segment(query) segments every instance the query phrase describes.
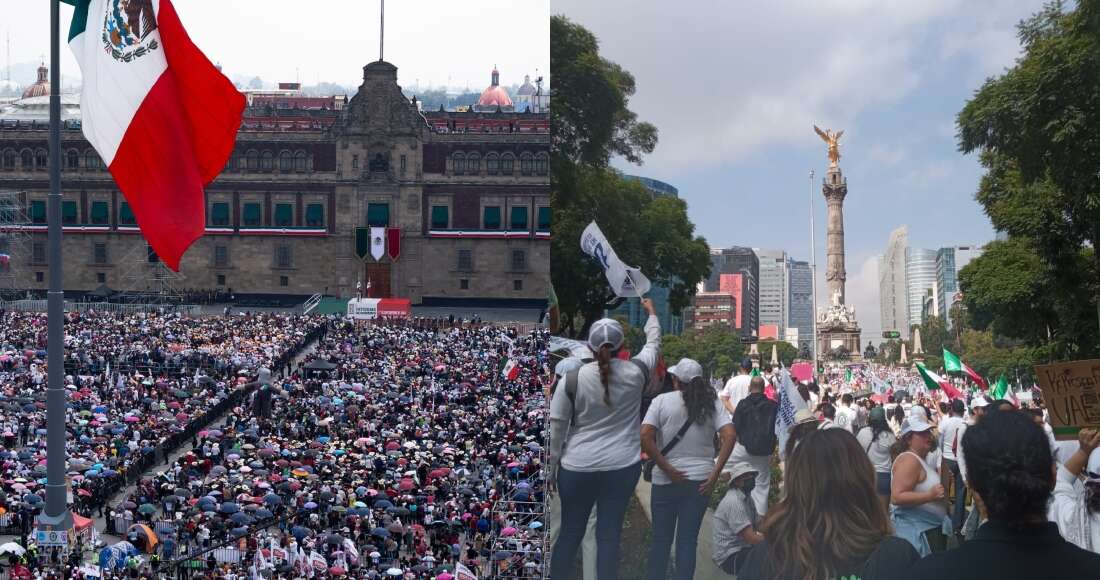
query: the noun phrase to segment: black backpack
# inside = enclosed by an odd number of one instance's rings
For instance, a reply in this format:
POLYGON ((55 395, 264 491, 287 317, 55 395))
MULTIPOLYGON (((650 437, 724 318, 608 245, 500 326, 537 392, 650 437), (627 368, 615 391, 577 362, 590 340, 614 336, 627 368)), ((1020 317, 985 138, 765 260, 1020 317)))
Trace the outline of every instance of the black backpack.
POLYGON ((757 396, 751 395, 738 403, 734 417, 734 424, 738 441, 744 446, 750 455, 757 456, 770 456, 776 448, 777 438, 774 430, 777 411, 777 404, 761 394, 757 396))

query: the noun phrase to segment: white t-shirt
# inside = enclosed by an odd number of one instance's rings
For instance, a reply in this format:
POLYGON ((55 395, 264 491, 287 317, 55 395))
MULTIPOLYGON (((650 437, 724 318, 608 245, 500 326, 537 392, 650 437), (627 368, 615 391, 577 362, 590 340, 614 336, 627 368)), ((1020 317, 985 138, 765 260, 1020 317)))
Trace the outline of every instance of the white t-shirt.
POLYGON ((954 416, 950 416, 939 422, 940 442, 940 448, 943 458, 951 460, 957 460, 957 455, 953 447, 957 448, 961 447, 961 437, 965 429, 965 422, 962 418, 954 416), (956 438, 958 438, 958 443, 955 445, 956 438))
POLYGON ((851 407, 842 404, 836 408, 835 422, 838 427, 851 431, 857 416, 856 410, 851 407))
MULTIPOLYGON (((714 434, 723 427, 731 424, 730 417, 717 398, 714 402, 715 410, 709 421, 702 424, 696 422, 691 425, 674 448, 665 456, 674 468, 682 472, 692 481, 703 481, 710 475, 714 468, 715 463, 713 441, 714 434)), ((687 411, 681 392, 677 391, 660 395, 653 399, 642 424, 657 427, 657 447, 662 448, 674 437, 687 419, 687 411)), ((672 482, 658 466, 653 472, 653 485, 666 485, 672 482)))
POLYGON ((890 473, 892 461, 890 448, 897 440, 893 432, 888 430, 880 434, 878 438, 872 444, 872 439, 873 431, 871 427, 865 427, 857 434, 857 439, 867 454, 877 473, 890 473))
POLYGON ((730 404, 735 408, 739 402, 748 396, 749 392, 749 385, 751 381, 751 375, 745 374, 738 374, 728 380, 724 388, 719 394, 720 399, 724 399, 729 400, 730 404))

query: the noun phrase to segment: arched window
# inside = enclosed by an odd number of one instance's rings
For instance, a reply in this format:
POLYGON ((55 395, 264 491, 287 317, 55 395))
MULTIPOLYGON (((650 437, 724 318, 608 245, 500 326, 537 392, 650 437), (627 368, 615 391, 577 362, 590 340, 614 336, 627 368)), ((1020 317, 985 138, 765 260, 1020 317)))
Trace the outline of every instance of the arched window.
POLYGON ((79 167, 79 155, 77 151, 71 149, 66 152, 66 165, 67 169, 72 170, 77 170, 79 167))
POLYGON ((490 153, 486 155, 486 170, 489 175, 496 175, 499 171, 499 156, 495 153, 490 153))
POLYGON ((246 159, 247 169, 250 171, 255 171, 259 169, 259 156, 257 150, 249 150, 246 155, 246 159))
POLYGON ((260 171, 271 171, 273 168, 274 154, 269 150, 265 150, 262 154, 260 161, 260 171))
POLYGON ((29 149, 25 149, 20 152, 21 169, 24 171, 33 171, 33 161, 34 163, 33 153, 29 149))
POLYGON ((14 171, 16 162, 17 155, 14 149, 9 148, 4 150, 3 155, 3 169, 7 171, 14 171))
POLYGON ((232 158, 232 163, 231 167, 235 170, 239 172, 243 172, 246 168, 245 162, 245 158, 243 154, 238 152, 235 152, 232 158))
POLYGON ((455 175, 461 175, 465 173, 466 165, 465 155, 461 153, 455 153, 453 156, 453 170, 455 175))
POLYGON ((38 171, 43 171, 47 170, 48 164, 48 152, 44 149, 38 149, 35 153, 35 169, 38 171))
POLYGON ((100 170, 100 160, 98 155, 93 149, 89 149, 84 152, 85 164, 85 168, 89 170, 100 170))
POLYGON ((521 155, 521 173, 524 175, 531 175, 534 169, 533 157, 529 154, 525 154, 521 155))
POLYGON ((468 154, 466 162, 466 172, 472 175, 476 175, 480 173, 480 155, 475 152, 468 154))
POLYGON ((290 152, 286 150, 279 151, 279 171, 284 172, 290 172, 293 168, 293 158, 290 152))
POLYGON ((501 164, 500 173, 503 175, 512 175, 514 171, 514 158, 513 154, 509 153, 505 153, 501 158, 501 164))
POLYGON ((538 155, 535 161, 536 167, 536 173, 539 175, 548 175, 548 155, 544 153, 538 155))
POLYGON ((307 156, 305 152, 301 150, 296 152, 294 159, 294 171, 299 172, 305 172, 307 169, 307 156))

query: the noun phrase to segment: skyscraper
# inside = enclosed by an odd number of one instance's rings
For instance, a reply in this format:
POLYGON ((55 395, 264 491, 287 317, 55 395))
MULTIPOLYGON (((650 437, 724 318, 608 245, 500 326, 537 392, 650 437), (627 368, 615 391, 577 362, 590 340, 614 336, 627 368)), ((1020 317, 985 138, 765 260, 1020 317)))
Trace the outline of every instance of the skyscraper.
POLYGON ((984 248, 979 246, 969 245, 963 246, 942 247, 937 253, 936 274, 936 306, 938 314, 945 322, 948 329, 953 328, 953 322, 949 314, 958 293, 958 271, 983 252, 984 248))
POLYGON ((789 269, 788 256, 784 250, 770 250, 754 249, 758 259, 760 276, 759 283, 759 325, 775 325, 779 337, 783 337, 788 324, 787 319, 788 313, 787 306, 789 290, 789 269))
POLYGON ((798 328, 798 347, 800 351, 804 349, 811 349, 813 345, 812 327, 814 314, 813 309, 812 284, 812 274, 810 266, 807 261, 790 260, 789 277, 788 315, 787 320, 788 328, 798 328))
POLYGON ((909 323, 910 318, 906 271, 906 256, 908 247, 907 226, 901 226, 892 232, 885 252, 878 261, 881 328, 885 331, 898 331, 904 341, 909 338, 909 323))
POLYGON ((929 293, 933 288, 936 278, 936 265, 938 252, 933 250, 914 248, 906 248, 906 282, 908 301, 908 322, 910 327, 920 325, 923 320, 922 313, 925 309, 925 301, 929 293))
POLYGON ((760 267, 758 258, 752 248, 742 247, 733 247, 725 249, 711 249, 712 270, 705 286, 707 292, 721 291, 722 274, 741 274, 739 281, 741 292, 737 306, 740 316, 739 333, 743 336, 752 336, 759 328, 759 312, 758 308, 760 267))

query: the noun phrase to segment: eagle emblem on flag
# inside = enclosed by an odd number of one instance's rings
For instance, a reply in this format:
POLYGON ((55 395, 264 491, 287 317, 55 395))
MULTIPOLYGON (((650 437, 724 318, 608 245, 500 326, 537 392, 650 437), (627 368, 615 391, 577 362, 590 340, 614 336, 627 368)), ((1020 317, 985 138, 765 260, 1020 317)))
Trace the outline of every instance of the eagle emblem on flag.
POLYGON ((152 0, 107 0, 110 8, 106 11, 102 33, 103 45, 117 61, 129 62, 159 48, 159 44, 155 38, 145 46, 141 43, 158 27, 152 0))

